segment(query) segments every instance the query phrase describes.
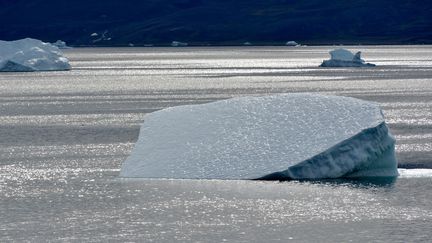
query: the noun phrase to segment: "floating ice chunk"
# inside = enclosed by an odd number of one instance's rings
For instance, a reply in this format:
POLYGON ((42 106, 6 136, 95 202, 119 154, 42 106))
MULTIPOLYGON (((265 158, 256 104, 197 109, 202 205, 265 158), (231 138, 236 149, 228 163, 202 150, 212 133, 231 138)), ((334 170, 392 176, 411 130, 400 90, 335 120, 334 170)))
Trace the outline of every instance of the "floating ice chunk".
POLYGON ((188 46, 188 43, 176 41, 172 41, 171 46, 175 47, 179 47, 188 46))
POLYGON ((97 37, 99 34, 95 32, 90 35, 92 37, 97 37))
POLYGON ((300 46, 300 44, 299 44, 295 41, 288 41, 287 43, 286 41, 286 46, 300 46))
POLYGON ((252 45, 252 43, 250 42, 244 42, 243 45, 248 46, 252 45))
POLYGON ((219 179, 308 179, 368 176, 398 176, 397 165, 394 152, 394 140, 389 132, 380 109, 376 104, 352 98, 306 94, 283 94, 274 96, 237 98, 199 105, 178 106, 154 112, 146 116, 140 132, 139 138, 131 154, 123 164, 120 177, 162 178, 219 179))
POLYGON ((59 48, 49 43, 45 43, 34 39, 28 38, 14 41, 0 41, 0 71, 9 71, 13 72, 24 71, 44 71, 65 70, 71 69, 68 59, 63 56, 59 48))
POLYGON ((320 66, 323 67, 371 67, 375 66, 375 64, 367 63, 362 59, 361 58, 361 53, 360 51, 355 54, 351 53, 349 50, 343 49, 336 49, 331 51, 330 50, 331 59, 327 60, 324 60, 320 66))

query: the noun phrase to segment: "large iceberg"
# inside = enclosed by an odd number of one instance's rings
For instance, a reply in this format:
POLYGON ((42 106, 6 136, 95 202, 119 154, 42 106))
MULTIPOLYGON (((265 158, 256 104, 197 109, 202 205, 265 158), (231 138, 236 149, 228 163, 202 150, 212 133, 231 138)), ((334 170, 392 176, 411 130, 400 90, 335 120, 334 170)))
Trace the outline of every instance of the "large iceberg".
POLYGON ((131 154, 122 165, 120 177, 199 179, 311 179, 353 177, 392 177, 398 175, 394 147, 395 142, 386 125, 381 110, 377 104, 348 97, 329 96, 310 94, 283 94, 271 96, 235 98, 206 104, 179 106, 153 112, 146 116, 140 132, 139 138, 131 154))
POLYGON ((49 43, 45 43, 35 39, 28 38, 14 41, 0 41, 0 71, 7 71, 11 72, 22 71, 46 71, 69 70, 71 67, 67 58, 65 58, 59 48, 49 43))
POLYGON ((340 48, 341 49, 336 49, 329 52, 331 57, 329 60, 324 60, 320 66, 323 67, 372 67, 376 66, 375 64, 367 63, 362 59, 361 58, 361 53, 360 51, 355 54, 352 53, 348 50, 340 48))

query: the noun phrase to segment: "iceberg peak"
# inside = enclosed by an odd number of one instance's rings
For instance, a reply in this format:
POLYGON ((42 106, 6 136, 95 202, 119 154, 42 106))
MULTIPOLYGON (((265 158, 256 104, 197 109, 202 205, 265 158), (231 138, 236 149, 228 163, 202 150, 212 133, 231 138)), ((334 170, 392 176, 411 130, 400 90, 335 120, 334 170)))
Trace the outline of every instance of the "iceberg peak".
POLYGON ((59 48, 60 49, 71 49, 71 47, 69 46, 67 46, 66 42, 61 40, 58 40, 55 42, 51 44, 59 48))

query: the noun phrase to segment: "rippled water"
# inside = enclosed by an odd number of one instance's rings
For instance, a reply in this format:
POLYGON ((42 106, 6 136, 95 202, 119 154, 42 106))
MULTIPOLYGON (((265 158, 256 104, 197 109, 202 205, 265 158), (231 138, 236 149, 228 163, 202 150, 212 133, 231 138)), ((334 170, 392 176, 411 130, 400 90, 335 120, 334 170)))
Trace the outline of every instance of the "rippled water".
POLYGON ((432 46, 357 46, 351 50, 362 50, 366 61, 378 64, 377 68, 363 69, 325 69, 317 67, 332 47, 166 48, 79 48, 65 51, 75 70, 68 72, 19 73, 0 73, 0 241, 129 241, 162 242, 183 241, 240 242, 295 241, 346 242, 383 241, 388 242, 429 241, 432 236, 432 178, 427 172, 416 177, 404 170, 402 177, 393 182, 326 181, 322 182, 283 182, 188 180, 122 180, 117 178, 121 164, 130 152, 139 132, 139 125, 149 112, 176 105, 202 103, 238 96, 288 92, 314 92, 349 96, 377 102, 382 106, 388 123, 398 142, 396 151, 401 168, 432 168, 432 46))

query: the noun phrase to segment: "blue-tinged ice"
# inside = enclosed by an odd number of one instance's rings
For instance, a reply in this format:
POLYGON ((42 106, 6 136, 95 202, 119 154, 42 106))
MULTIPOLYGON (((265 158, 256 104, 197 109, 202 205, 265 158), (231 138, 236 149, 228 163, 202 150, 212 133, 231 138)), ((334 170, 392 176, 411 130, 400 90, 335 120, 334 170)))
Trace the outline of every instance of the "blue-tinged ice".
POLYGON ((148 114, 141 128, 139 138, 131 154, 122 166, 120 177, 202 179, 311 179, 349 177, 398 176, 394 147, 395 142, 386 125, 381 110, 377 104, 348 97, 329 96, 310 94, 282 94, 262 97, 242 97, 198 105, 177 106, 148 114))
POLYGON ((372 67, 376 66, 375 64, 367 63, 362 59, 361 58, 361 53, 360 51, 355 54, 352 53, 348 50, 340 48, 341 49, 336 49, 329 52, 331 57, 329 60, 324 60, 320 66, 323 67, 372 67))
POLYGON ((28 38, 14 41, 0 41, 0 71, 10 72, 29 71, 46 71, 69 70, 71 67, 67 58, 65 58, 59 48, 49 43, 45 43, 35 39, 28 38))

